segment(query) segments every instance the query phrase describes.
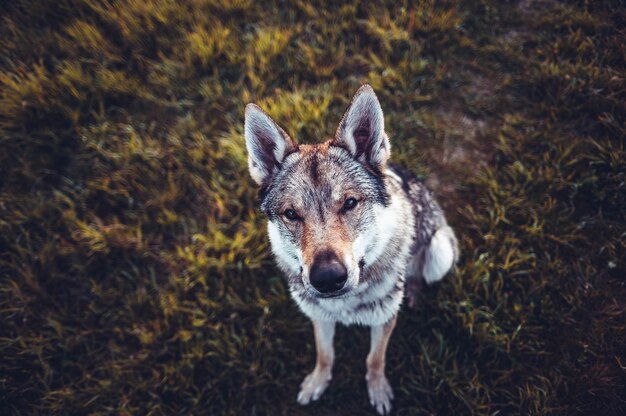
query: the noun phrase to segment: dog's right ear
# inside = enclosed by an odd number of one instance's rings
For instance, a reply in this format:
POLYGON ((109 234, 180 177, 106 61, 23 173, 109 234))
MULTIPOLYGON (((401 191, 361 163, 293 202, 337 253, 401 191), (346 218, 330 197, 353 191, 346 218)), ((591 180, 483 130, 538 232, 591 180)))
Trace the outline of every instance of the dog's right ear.
POLYGON ((292 152, 297 147, 284 130, 279 127, 261 108, 256 105, 251 103, 246 106, 245 113, 245 124, 244 128, 245 134, 246 144, 248 152, 248 163, 251 176, 258 185, 263 186, 271 177, 279 167, 286 155, 292 152))

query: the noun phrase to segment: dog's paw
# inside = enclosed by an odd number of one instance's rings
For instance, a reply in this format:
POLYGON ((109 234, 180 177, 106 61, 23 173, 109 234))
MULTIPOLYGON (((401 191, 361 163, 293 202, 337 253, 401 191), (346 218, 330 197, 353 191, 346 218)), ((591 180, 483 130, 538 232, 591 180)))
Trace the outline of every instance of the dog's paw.
POLYGON ((298 403, 302 405, 306 405, 312 401, 318 400, 326 389, 327 388, 332 377, 330 369, 326 370, 319 370, 316 368, 313 372, 306 376, 304 380, 301 384, 301 388, 297 398, 298 403))
POLYGON ((391 410, 391 401, 393 398, 393 394, 392 389, 384 374, 380 373, 368 373, 366 377, 368 388, 368 392, 371 404, 377 411, 381 415, 387 415, 391 410))

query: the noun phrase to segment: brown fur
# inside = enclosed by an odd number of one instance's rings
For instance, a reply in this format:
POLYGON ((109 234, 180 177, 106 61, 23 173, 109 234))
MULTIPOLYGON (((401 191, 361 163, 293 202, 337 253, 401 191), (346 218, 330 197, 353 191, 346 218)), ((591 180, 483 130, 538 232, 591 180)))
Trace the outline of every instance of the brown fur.
POLYGON ((411 175, 388 164, 390 145, 384 129, 384 115, 372 88, 364 85, 356 94, 333 139, 318 145, 297 145, 256 105, 247 105, 245 129, 251 175, 261 188, 261 207, 268 217, 268 231, 279 267, 285 272, 293 298, 313 322, 317 355, 315 369, 303 380, 297 401, 303 405, 318 399, 326 389, 331 378, 334 355, 332 343, 336 322, 371 326, 371 347, 367 359, 367 383, 370 402, 381 415, 390 412, 393 393, 385 375, 385 354, 408 279, 409 289, 417 287, 416 280, 438 281, 450 269, 458 254, 456 239, 440 208, 428 190, 411 175))
POLYGON ((366 361, 368 374, 384 374, 385 364, 385 355, 389 339, 395 327, 397 319, 397 315, 395 315, 389 322, 382 327, 381 336, 376 340, 372 339, 371 351, 369 353, 366 361))

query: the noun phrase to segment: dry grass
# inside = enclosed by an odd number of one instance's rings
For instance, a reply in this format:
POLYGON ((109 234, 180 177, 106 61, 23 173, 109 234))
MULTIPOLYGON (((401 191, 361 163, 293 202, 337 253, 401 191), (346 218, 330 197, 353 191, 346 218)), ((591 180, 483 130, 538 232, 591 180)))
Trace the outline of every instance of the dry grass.
POLYGON ((369 414, 363 371, 369 336, 363 328, 340 329, 337 336, 337 366, 331 388, 318 403, 302 409, 295 404, 298 385, 315 360, 312 333, 306 318, 298 312, 270 258, 263 219, 256 207, 256 189, 247 175, 242 133, 243 105, 256 100, 299 141, 320 141, 332 133, 352 93, 364 81, 373 85, 384 108, 395 161, 430 180, 461 238, 464 256, 456 273, 425 292, 418 311, 403 311, 389 349, 388 374, 396 391, 395 414, 623 414, 626 410, 625 155, 624 8, 620 1, 559 3, 551 1, 398 2, 266 2, 210 0, 173 1, 20 0, 4 5, 0 34, 0 414, 369 414))

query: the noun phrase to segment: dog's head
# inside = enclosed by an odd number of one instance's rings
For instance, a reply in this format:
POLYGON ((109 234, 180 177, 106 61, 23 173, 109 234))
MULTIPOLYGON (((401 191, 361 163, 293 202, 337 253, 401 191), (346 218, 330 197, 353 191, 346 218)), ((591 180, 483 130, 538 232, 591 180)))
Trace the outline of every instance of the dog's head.
POLYGON ((390 154, 390 144, 384 129, 384 116, 378 100, 370 85, 364 85, 357 91, 336 132, 334 139, 320 145, 298 145, 258 106, 249 103, 245 112, 245 135, 249 158, 249 169, 252 177, 261 187, 261 207, 269 219, 268 229, 272 248, 280 266, 290 277, 290 283, 316 297, 340 296, 351 291, 360 283, 362 268, 377 259, 390 236, 394 225, 385 209, 389 204, 389 197, 384 186, 383 172, 390 154))

